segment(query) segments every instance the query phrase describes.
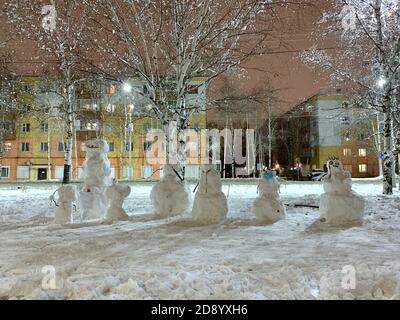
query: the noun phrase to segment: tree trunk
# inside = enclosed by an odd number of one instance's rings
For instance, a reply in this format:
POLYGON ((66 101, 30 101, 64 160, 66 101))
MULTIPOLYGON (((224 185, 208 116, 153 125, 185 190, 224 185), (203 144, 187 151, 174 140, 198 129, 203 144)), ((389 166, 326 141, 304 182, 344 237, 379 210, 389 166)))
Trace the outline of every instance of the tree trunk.
POLYGON ((384 127, 383 131, 384 137, 384 147, 383 170, 383 194, 389 195, 393 194, 393 159, 392 154, 392 135, 391 130, 392 126, 391 121, 391 115, 389 110, 385 110, 384 117, 384 127))
POLYGON ((71 181, 72 154, 73 138, 73 92, 74 88, 72 83, 68 81, 67 84, 67 93, 66 124, 66 138, 64 156, 64 165, 63 180, 63 184, 69 184, 71 181))
POLYGON ((47 154, 47 168, 48 166, 47 180, 51 180, 51 140, 50 123, 51 122, 49 119, 48 123, 47 138, 48 147, 47 154))

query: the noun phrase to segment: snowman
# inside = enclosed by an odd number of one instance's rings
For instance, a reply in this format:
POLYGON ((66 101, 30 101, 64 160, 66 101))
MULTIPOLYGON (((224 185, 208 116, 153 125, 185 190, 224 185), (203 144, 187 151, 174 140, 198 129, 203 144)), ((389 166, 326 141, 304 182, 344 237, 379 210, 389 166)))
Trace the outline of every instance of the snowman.
POLYGON ((272 224, 284 218, 285 216, 285 208, 280 200, 279 193, 279 188, 280 184, 277 180, 275 171, 267 171, 262 174, 262 177, 259 181, 258 189, 259 195, 255 200, 253 204, 253 209, 257 219, 260 223, 272 224))
POLYGON ((77 191, 75 186, 71 185, 65 185, 56 190, 58 197, 57 203, 52 195, 51 200, 55 202, 57 206, 55 213, 55 217, 54 222, 57 224, 66 224, 71 223, 72 217, 73 205, 77 198, 77 191))
POLYGON ((204 165, 201 170, 201 176, 195 196, 192 211, 192 215, 193 219, 201 223, 208 224, 213 224, 221 222, 222 220, 226 218, 228 210, 227 200, 225 195, 222 191, 222 186, 219 172, 214 169, 212 165, 204 165))
POLYGON ((107 210, 106 216, 106 220, 111 222, 121 220, 127 220, 130 218, 122 207, 124 201, 129 195, 131 191, 130 185, 120 184, 114 179, 111 186, 107 187, 105 193, 109 201, 109 206, 107 210))
POLYGON ((321 220, 326 222, 331 225, 340 225, 357 223, 361 223, 365 205, 364 199, 359 195, 353 191, 351 185, 352 181, 350 173, 344 170, 341 162, 337 159, 332 158, 328 160, 327 164, 328 174, 321 179, 325 193, 322 194, 320 200, 320 210, 321 220))
POLYGON ((82 211, 82 220, 103 219, 105 215, 108 205, 108 200, 105 194, 105 189, 112 184, 110 163, 107 157, 107 153, 109 150, 106 140, 94 139, 86 141, 84 148, 86 152, 86 157, 83 166, 83 176, 84 182, 82 187, 79 191, 79 204, 82 211))
POLYGON ((173 165, 167 164, 164 167, 164 175, 154 186, 151 191, 150 197, 153 205, 155 216, 159 218, 165 218, 187 213, 191 203, 191 197, 190 190, 186 182, 178 176, 176 169, 173 165))

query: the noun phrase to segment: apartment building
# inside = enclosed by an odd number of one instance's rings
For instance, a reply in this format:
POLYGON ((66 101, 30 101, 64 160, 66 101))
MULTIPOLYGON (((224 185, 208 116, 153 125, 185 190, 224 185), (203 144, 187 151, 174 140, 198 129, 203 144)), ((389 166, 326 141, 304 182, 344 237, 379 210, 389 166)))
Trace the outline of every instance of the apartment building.
MULTIPOLYGON (((149 129, 162 128, 160 121, 150 114, 147 103, 142 95, 137 95, 138 90, 147 90, 138 79, 129 79, 125 82, 135 90, 124 90, 122 83, 86 83, 76 90, 76 111, 74 121, 74 131, 72 157, 72 178, 78 180, 82 178, 82 167, 85 157, 83 146, 86 140, 94 138, 103 138, 108 142, 110 149, 108 155, 113 176, 119 179, 136 179, 159 178, 162 174, 162 164, 155 164, 144 156, 149 144, 144 138, 149 129)), ((42 77, 21 77, 18 81, 18 88, 16 92, 16 106, 2 113, 8 115, 0 122, 4 126, 9 126, 7 133, 3 138, 4 148, 0 164, 1 180, 62 180, 63 174, 65 127, 64 114, 60 110, 62 102, 56 92, 58 84, 57 79, 46 79, 42 77), (51 85, 55 90, 48 90, 51 85)), ((187 103, 200 105, 205 103, 205 92, 204 79, 197 78, 193 80, 193 91, 187 98, 187 103)), ((199 111, 190 116, 189 127, 198 131, 206 126, 206 111, 199 111)), ((186 174, 188 178, 197 178, 200 173, 199 165, 192 159, 188 159, 192 164, 187 167, 186 174)))
POLYGON ((376 132, 378 126, 376 114, 372 114, 365 111, 353 108, 348 104, 349 96, 338 93, 336 94, 318 94, 306 100, 286 113, 281 117, 276 130, 276 147, 278 151, 277 158, 280 164, 288 168, 294 167, 299 162, 310 169, 323 169, 329 157, 337 157, 342 161, 344 168, 350 172, 353 177, 375 177, 379 175, 378 145, 376 132))

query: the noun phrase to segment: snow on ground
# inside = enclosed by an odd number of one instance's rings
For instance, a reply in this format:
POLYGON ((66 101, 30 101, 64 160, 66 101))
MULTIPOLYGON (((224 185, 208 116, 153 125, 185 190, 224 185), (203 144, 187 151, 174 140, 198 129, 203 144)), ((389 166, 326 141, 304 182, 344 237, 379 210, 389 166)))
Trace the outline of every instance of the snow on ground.
POLYGON ((292 206, 295 204, 317 204, 323 186, 318 183, 286 183, 281 188, 281 196, 287 207, 286 219, 268 226, 257 223, 250 207, 256 196, 257 187, 255 182, 243 181, 239 183, 224 182, 223 190, 228 197, 229 211, 227 221, 213 226, 198 226, 187 217, 177 217, 166 219, 154 219, 149 197, 152 183, 132 183, 132 193, 126 201, 125 209, 131 216, 131 220, 110 225, 92 224, 63 228, 52 223, 53 207, 49 207, 49 197, 56 187, 51 185, 29 186, 25 189, 17 189, 16 185, 0 184, 0 299, 240 299, 400 299, 400 208, 398 191, 392 196, 382 196, 379 182, 355 182, 354 189, 365 197, 367 202, 364 226, 345 229, 330 228, 318 221, 318 209, 292 206), (57 289, 51 290, 42 287, 42 268, 47 265, 55 266, 57 289), (348 291, 342 287, 343 268, 351 264, 356 270, 356 288, 348 291))

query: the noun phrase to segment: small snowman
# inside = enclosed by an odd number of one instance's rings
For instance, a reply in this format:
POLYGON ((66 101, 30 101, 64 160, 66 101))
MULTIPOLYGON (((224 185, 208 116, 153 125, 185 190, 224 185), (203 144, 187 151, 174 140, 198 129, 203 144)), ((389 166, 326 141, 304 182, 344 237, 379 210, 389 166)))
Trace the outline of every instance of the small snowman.
POLYGON ((77 199, 77 194, 76 187, 72 185, 65 185, 56 190, 58 197, 58 201, 56 202, 53 195, 50 199, 55 202, 57 206, 55 213, 55 217, 54 222, 57 224, 66 224, 71 223, 72 218, 73 204, 77 199))
POLYGON ((212 165, 204 165, 201 170, 201 176, 195 196, 192 211, 192 218, 198 222, 205 224, 215 224, 220 222, 226 218, 228 212, 228 208, 226 196, 222 191, 222 186, 219 172, 214 169, 212 165))
POLYGON ((343 225, 348 224, 361 223, 366 201, 362 197, 352 190, 352 181, 350 173, 344 170, 341 162, 338 159, 330 158, 327 163, 328 174, 321 179, 325 193, 322 194, 320 200, 320 210, 321 220, 326 222, 331 225, 343 225))
POLYGON ((106 188, 105 194, 109 200, 109 205, 106 216, 106 220, 111 222, 121 220, 128 220, 129 217, 123 208, 123 203, 125 199, 130 195, 131 189, 129 185, 119 184, 114 178, 112 185, 106 188))
POLYGON ((191 203, 191 195, 190 190, 186 182, 179 177, 176 170, 173 165, 167 164, 164 167, 164 175, 154 186, 151 191, 150 197, 153 205, 155 216, 159 218, 165 218, 187 213, 191 203))
POLYGON ((280 200, 279 193, 279 188, 280 184, 277 180, 275 171, 267 171, 262 173, 262 177, 259 181, 258 189, 259 195, 255 200, 253 204, 253 209, 255 213, 256 217, 259 222, 268 224, 272 224, 284 218, 285 216, 285 208, 280 200))

